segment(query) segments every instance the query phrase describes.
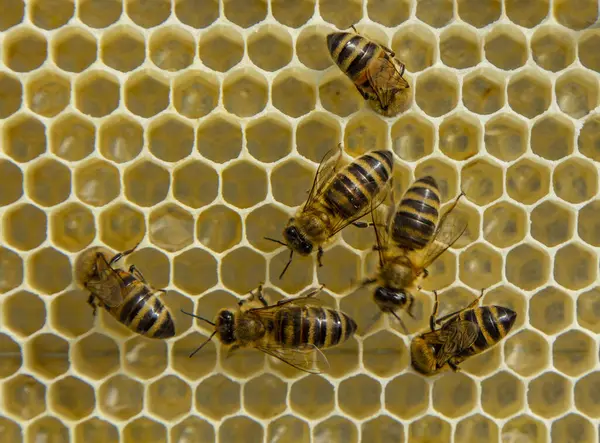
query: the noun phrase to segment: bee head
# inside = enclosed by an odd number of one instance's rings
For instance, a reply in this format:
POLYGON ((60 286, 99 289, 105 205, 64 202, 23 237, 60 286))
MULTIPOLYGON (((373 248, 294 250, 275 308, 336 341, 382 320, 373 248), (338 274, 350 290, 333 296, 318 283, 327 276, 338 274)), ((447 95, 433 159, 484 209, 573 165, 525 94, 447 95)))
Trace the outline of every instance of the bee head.
POLYGON ((104 269, 108 267, 107 257, 111 257, 111 251, 102 247, 93 247, 83 252, 77 257, 74 267, 74 279, 81 287, 85 288, 87 283, 91 281, 100 279, 102 277, 100 274, 104 269))
POLYGON ((375 301, 381 310, 388 312, 392 311, 392 312, 404 307, 409 301, 409 295, 403 289, 393 289, 383 286, 379 286, 375 291, 374 297, 375 301))
POLYGON ((218 335, 220 340, 223 344, 227 345, 231 344, 235 342, 234 330, 235 322, 235 314, 230 310, 225 309, 220 311, 217 317, 215 324, 215 330, 218 335))
POLYGON ((289 247, 294 251, 302 255, 306 256, 311 254, 313 250, 313 244, 307 240, 304 236, 295 226, 291 225, 286 228, 283 233, 285 239, 289 247))
POLYGON ((431 375, 438 371, 438 369, 435 357, 436 353, 435 347, 430 344, 420 336, 415 338, 411 342, 411 362, 414 369, 418 372, 425 375, 431 375))

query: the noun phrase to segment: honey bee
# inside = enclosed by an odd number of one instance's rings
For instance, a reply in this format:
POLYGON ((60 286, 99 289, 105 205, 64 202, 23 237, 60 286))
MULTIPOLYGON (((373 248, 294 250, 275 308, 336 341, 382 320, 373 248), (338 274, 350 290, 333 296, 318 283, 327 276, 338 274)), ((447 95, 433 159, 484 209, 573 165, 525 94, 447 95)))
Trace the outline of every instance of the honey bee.
POLYGON ((460 237, 467 227, 466 222, 458 220, 451 214, 463 193, 458 196, 450 208, 439 221, 440 195, 435 180, 428 176, 416 181, 406 192, 397 208, 393 201, 386 220, 376 220, 377 215, 375 211, 372 212, 376 241, 375 249, 379 254, 379 264, 377 276, 363 281, 363 285, 377 284, 374 294, 374 299, 382 312, 390 313, 395 316, 407 334, 407 329, 396 311, 400 309, 406 310, 408 315, 412 317, 412 308, 414 299, 413 292, 420 288, 419 282, 428 276, 427 268, 460 237))
POLYGON ((364 99, 368 101, 375 111, 387 116, 392 116, 403 110, 408 102, 408 90, 411 86, 403 77, 405 70, 405 65, 395 58, 395 53, 390 49, 361 36, 356 29, 352 26, 355 33, 347 32, 336 32, 328 34, 327 39, 328 50, 332 59, 338 66, 342 72, 348 76, 364 99))
POLYGON ((157 295, 160 292, 165 293, 166 291, 151 288, 139 270, 132 264, 128 271, 112 268, 120 259, 130 254, 136 249, 137 245, 134 248, 114 255, 110 260, 106 258, 112 253, 103 247, 92 248, 79 256, 75 266, 75 274, 77 283, 91 293, 87 301, 93 308, 94 315, 96 315, 98 304, 104 308, 118 321, 128 327, 132 331, 150 338, 162 339, 175 336, 175 326, 170 312, 157 295))
POLYGON ((392 177, 393 167, 393 155, 391 151, 371 151, 361 156, 341 170, 342 150, 341 145, 336 149, 332 149, 326 153, 319 166, 306 202, 288 222, 283 232, 285 242, 266 237, 266 239, 290 248, 289 260, 278 278, 283 276, 291 263, 294 252, 304 256, 310 255, 317 248, 317 263, 322 267, 323 246, 336 234, 350 224, 360 227, 368 227, 367 223, 355 222, 383 202, 392 177))
POLYGON ((313 297, 322 290, 323 286, 312 290, 306 295, 281 300, 273 305, 269 305, 263 296, 261 284, 256 292, 252 292, 248 300, 240 300, 238 310, 223 309, 218 312, 214 322, 192 313, 181 311, 215 327, 214 331, 207 340, 191 353, 190 357, 200 351, 216 334, 223 345, 229 348, 228 355, 241 348, 255 348, 300 370, 311 373, 321 373, 320 369, 313 369, 313 363, 308 357, 312 351, 318 351, 317 356, 321 358, 320 363, 327 364, 327 359, 320 351, 343 343, 355 333, 357 326, 355 321, 341 311, 309 304, 313 297))
POLYGON ((471 356, 479 354, 489 349, 505 337, 509 332, 514 324, 517 314, 509 308, 498 306, 487 306, 475 307, 483 295, 483 289, 480 296, 463 309, 437 319, 438 304, 438 295, 434 290, 435 302, 433 313, 430 318, 430 331, 422 334, 414 338, 411 343, 411 361, 415 370, 426 375, 433 375, 448 366, 455 371, 459 370, 458 365, 471 356), (442 325, 439 329, 435 330, 435 325, 442 325))

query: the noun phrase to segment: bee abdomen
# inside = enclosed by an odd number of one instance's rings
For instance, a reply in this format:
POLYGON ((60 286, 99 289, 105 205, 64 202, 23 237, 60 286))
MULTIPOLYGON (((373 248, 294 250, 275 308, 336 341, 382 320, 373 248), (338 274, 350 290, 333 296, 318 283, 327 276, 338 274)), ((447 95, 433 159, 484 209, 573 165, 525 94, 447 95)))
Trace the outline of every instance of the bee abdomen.
POLYGON ((479 353, 493 346, 506 336, 512 327, 516 318, 516 313, 508 308, 497 306, 484 306, 477 308, 468 310, 461 313, 460 318, 464 320, 475 322, 480 330, 477 338, 470 350, 470 354, 479 353))
POLYGON ((352 79, 356 79, 362 76, 364 71, 368 64, 377 54, 380 47, 375 43, 359 35, 343 32, 329 34, 327 38, 328 46, 331 57, 343 72, 352 79))
POLYGON ((349 218, 355 215, 369 205, 374 197, 383 189, 391 177, 393 169, 393 159, 391 151, 372 151, 360 157, 337 174, 329 185, 325 193, 325 199, 327 203, 344 217, 349 218))
POLYGON ((435 181, 432 177, 428 176, 418 180, 408 189, 400 203, 396 214, 394 220, 392 232, 392 238, 398 246, 408 249, 423 249, 431 239, 435 231, 439 216, 440 198, 439 190, 435 181))

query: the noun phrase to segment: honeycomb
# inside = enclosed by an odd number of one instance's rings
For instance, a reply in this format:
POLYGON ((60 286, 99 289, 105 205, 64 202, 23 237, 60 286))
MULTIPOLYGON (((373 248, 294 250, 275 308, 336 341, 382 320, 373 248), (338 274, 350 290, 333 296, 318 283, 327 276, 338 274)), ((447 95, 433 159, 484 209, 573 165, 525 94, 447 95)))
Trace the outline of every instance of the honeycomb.
POLYGON ((600 407, 597 335, 600 331, 600 289, 598 285, 600 120, 599 113, 600 32, 597 0, 2 0, 0 19, 0 232, 0 440, 4 443, 107 443, 410 442, 597 443, 600 407), (466 235, 434 264, 407 325, 411 335, 427 328, 433 289, 441 290, 441 314, 465 305, 486 286, 484 303, 508 306, 519 314, 511 335, 493 349, 462 364, 463 371, 424 378, 410 369, 409 340, 397 323, 388 320, 327 352, 331 368, 323 375, 304 374, 250 351, 226 359, 217 343, 210 342, 193 360, 187 356, 211 331, 180 313, 180 308, 211 317, 220 307, 231 306, 263 280, 272 300, 297 294, 320 282, 325 284, 323 303, 346 311, 363 328, 377 311, 368 291, 355 286, 374 267, 373 232, 349 227, 326 252, 322 269, 312 259, 296 259, 284 279, 277 279, 289 253, 262 237, 277 237, 290 212, 303 201, 321 155, 341 141, 350 157, 374 148, 394 151, 396 187, 400 193, 416 178, 429 173, 438 180, 445 204, 465 191, 457 210, 469 221, 466 235), (153 286, 168 290, 164 300, 174 313, 178 335, 165 342, 135 336, 103 311, 94 319, 83 292, 73 284, 71 268, 77 253, 95 244, 122 251, 141 241, 140 247, 125 261, 136 264, 153 286), (331 60, 324 42, 327 33, 355 24, 363 34, 392 48, 405 64, 414 99, 409 111, 391 119, 374 114, 331 60))

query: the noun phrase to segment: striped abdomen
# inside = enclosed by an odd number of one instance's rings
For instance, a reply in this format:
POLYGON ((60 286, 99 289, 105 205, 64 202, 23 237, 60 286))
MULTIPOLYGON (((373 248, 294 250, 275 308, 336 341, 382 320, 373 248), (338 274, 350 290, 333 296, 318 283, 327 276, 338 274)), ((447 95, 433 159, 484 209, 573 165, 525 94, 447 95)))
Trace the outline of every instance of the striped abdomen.
POLYGON ((432 238, 439 220, 440 193, 434 178, 430 176, 426 176, 415 181, 411 187, 405 193, 399 205, 393 222, 392 233, 392 239, 398 246, 408 249, 421 249, 427 245, 432 238))
POLYGON ((466 310, 457 315, 459 319, 476 323, 479 328, 479 333, 475 342, 470 347, 456 355, 458 360, 462 360, 469 356, 478 354, 492 347, 508 334, 516 319, 516 313, 508 308, 497 306, 485 306, 466 310))
POLYGON ((152 338, 168 338, 175 335, 175 329, 173 320, 168 309, 153 291, 152 288, 137 279, 130 273, 119 269, 118 273, 124 283, 123 296, 123 303, 117 307, 108 309, 112 316, 136 333, 152 338))
POLYGON ((368 82, 366 75, 366 68, 370 61, 380 57, 384 51, 381 46, 357 34, 345 32, 337 32, 328 35, 327 40, 328 48, 332 59, 345 74, 359 86, 363 84, 367 88, 368 82))
POLYGON ((391 151, 372 151, 360 157, 340 171, 327 186, 324 195, 325 202, 330 207, 332 214, 347 218, 351 218, 371 205, 371 201, 384 189, 392 176, 393 168, 393 157, 391 151))
POLYGON ((278 311, 274 320, 273 337, 275 341, 286 347, 300 347, 306 344, 310 344, 321 349, 325 349, 343 343, 353 335, 357 327, 355 322, 344 313, 332 309, 315 306, 293 306, 278 311))

